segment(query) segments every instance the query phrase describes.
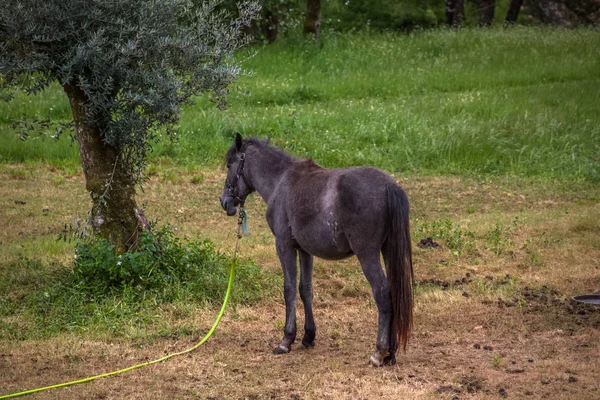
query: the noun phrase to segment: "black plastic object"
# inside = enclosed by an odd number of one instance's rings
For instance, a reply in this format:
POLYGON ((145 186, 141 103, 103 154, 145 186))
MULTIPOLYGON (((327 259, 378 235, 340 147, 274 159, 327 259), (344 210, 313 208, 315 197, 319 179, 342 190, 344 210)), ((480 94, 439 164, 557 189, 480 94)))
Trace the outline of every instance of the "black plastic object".
POLYGON ((596 294, 592 294, 580 295, 572 297, 573 300, 580 302, 587 303, 587 304, 600 305, 600 293, 594 293, 596 294))

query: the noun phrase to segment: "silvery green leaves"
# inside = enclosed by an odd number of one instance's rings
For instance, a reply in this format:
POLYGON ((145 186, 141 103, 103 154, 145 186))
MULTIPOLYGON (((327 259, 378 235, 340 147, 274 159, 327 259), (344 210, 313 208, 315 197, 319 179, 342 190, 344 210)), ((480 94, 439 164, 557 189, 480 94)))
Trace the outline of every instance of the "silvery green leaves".
POLYGON ((89 1, 85 0, 5 0, 0 12, 0 93, 8 99, 12 88, 35 94, 54 80, 62 85, 75 84, 85 92, 85 113, 89 124, 98 127, 106 144, 120 148, 123 160, 136 182, 142 177, 146 156, 159 132, 174 138, 181 106, 192 101, 194 96, 209 94, 218 105, 223 105, 228 86, 242 71, 233 54, 250 41, 243 31, 259 13, 260 8, 257 2, 240 3, 236 17, 219 8, 220 1, 164 0, 122 0, 117 2, 110 0, 89 1))

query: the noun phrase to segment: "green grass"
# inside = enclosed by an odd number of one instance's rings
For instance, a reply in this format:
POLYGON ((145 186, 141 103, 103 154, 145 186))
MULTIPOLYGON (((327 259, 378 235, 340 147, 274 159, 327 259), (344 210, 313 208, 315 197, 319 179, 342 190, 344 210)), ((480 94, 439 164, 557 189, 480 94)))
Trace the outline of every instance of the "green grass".
MULTIPOLYGON (((327 37, 318 43, 289 39, 256 49, 258 54, 245 61, 245 67, 254 75, 241 78, 232 90, 229 109, 219 112, 203 97, 182 113, 179 143, 162 142, 155 146, 152 158, 172 159, 176 164, 219 164, 235 132, 262 137, 271 136, 274 143, 297 156, 311 157, 324 166, 373 165, 392 171, 399 170, 425 174, 517 175, 566 180, 600 181, 600 31, 593 29, 518 28, 507 30, 447 30, 425 31, 407 35, 379 34, 351 34, 327 37)), ((59 87, 53 87, 37 98, 19 96, 12 103, 0 105, 0 162, 32 160, 49 163, 77 164, 77 149, 66 136, 56 144, 49 138, 21 143, 9 129, 10 120, 24 116, 69 119, 69 104, 59 87)))
MULTIPOLYGON (((41 261, 21 254, 10 261, 0 263, 0 294, 0 340, 42 339, 68 332, 98 337, 110 336, 131 339, 152 336, 168 336, 199 329, 188 322, 182 325, 172 319, 191 318, 194 310, 204 308, 211 303, 221 304, 227 286, 231 261, 228 256, 218 252, 209 241, 197 242, 176 238, 171 228, 162 228, 151 235, 145 232, 140 250, 118 256, 106 241, 81 242, 77 245, 75 266, 65 265, 57 260, 41 261)), ((237 260, 236 275, 231 297, 232 304, 254 304, 279 286, 279 279, 248 260, 237 260)))

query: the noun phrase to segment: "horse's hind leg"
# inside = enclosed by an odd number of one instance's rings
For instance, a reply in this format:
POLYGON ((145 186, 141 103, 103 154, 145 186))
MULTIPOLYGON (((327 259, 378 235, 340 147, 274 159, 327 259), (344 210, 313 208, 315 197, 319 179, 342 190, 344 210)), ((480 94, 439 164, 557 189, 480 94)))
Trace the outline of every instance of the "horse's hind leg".
POLYGON ((295 340, 296 336, 296 312, 297 284, 297 262, 296 264, 297 253, 290 240, 280 238, 276 238, 276 248, 282 267, 284 278, 284 297, 286 308, 286 320, 284 330, 284 336, 280 344, 273 351, 274 354, 281 354, 291 352, 291 346, 295 340))
MULTIPOLYGON (((384 363, 394 365, 396 364, 396 355, 398 347, 398 344, 396 340, 396 333, 394 327, 394 315, 392 311, 392 317, 390 318, 389 333, 390 337, 389 341, 390 345, 390 350, 389 348, 390 355, 384 359, 384 363)), ((386 269, 386 273, 387 273, 389 277, 389 262, 386 256, 385 246, 387 242, 386 242, 383 249, 382 253, 386 269)))
POLYGON ((379 255, 379 251, 357 255, 364 273, 371 286, 374 297, 378 310, 378 332, 375 353, 370 357, 369 364, 376 366, 380 366, 389 360, 393 350, 390 343, 391 333, 390 331, 393 314, 389 284, 381 266, 379 255))
POLYGON ((302 250, 299 250, 300 268, 300 285, 299 289, 301 298, 303 302, 305 314, 304 335, 302 341, 302 345, 304 348, 313 347, 316 334, 316 327, 312 310, 313 290, 312 284, 313 262, 313 256, 302 250))

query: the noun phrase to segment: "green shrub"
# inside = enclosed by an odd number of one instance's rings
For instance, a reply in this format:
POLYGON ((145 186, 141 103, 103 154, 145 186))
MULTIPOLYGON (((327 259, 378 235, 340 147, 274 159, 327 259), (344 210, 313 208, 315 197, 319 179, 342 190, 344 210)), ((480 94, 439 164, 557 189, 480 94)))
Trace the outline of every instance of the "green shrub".
MULTIPOLYGON (((199 328, 192 319, 173 325, 170 316, 175 310, 192 310, 210 303, 221 304, 226 290, 232 261, 230 257, 217 251, 210 241, 193 241, 176 237, 173 227, 168 226, 143 233, 138 251, 116 255, 113 246, 103 239, 82 241, 76 245, 76 259, 74 267, 24 258, 5 265, 0 270, 0 340, 20 340, 44 338, 64 332, 75 332, 96 337, 148 338, 157 335, 170 335, 193 331, 199 328)), ((266 294, 280 287, 278 275, 262 271, 255 263, 238 259, 231 297, 231 304, 256 302, 266 294)))
MULTIPOLYGON (((76 259, 73 275, 75 285, 90 296, 100 297, 128 290, 147 296, 148 292, 158 295, 157 301, 161 302, 178 300, 183 298, 199 301, 221 301, 228 281, 230 267, 232 260, 227 256, 215 250, 214 245, 208 240, 197 242, 176 237, 173 228, 167 225, 153 233, 144 231, 141 237, 141 244, 138 250, 117 255, 114 250, 114 246, 103 238, 78 243, 76 247, 76 259)), ((262 290, 260 268, 253 263, 236 263, 236 285, 239 289, 234 291, 234 300, 244 302, 254 301, 258 299, 262 290)))

